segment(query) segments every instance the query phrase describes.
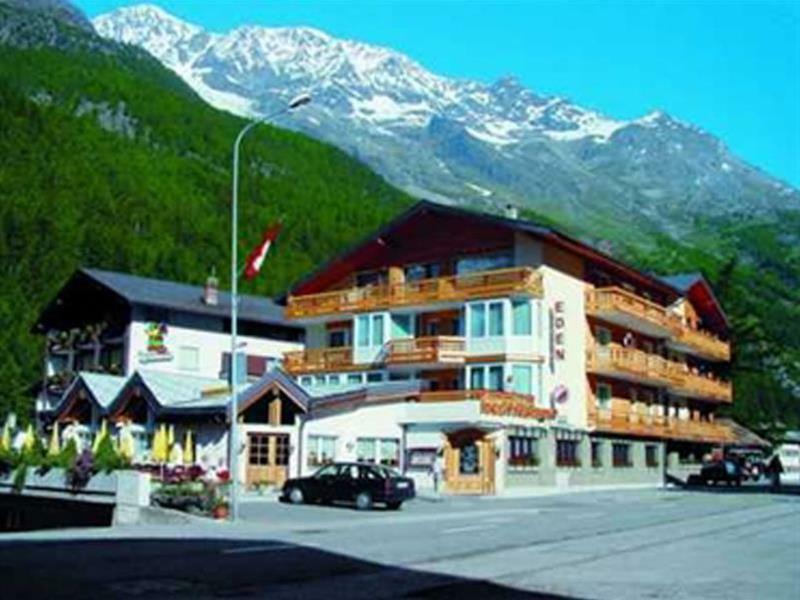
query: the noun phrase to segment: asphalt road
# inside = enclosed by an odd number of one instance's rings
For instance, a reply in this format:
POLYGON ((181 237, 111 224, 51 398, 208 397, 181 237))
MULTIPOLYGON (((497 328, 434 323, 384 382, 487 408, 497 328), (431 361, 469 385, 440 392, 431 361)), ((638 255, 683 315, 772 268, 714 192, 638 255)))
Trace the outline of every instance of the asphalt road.
POLYGON ((247 503, 243 508, 243 521, 235 526, 217 523, 17 534, 0 539, 0 597, 170 597, 369 598, 392 597, 425 598, 707 598, 800 599, 800 497, 752 493, 710 493, 650 490, 575 494, 525 499, 458 498, 436 503, 415 500, 400 510, 363 513, 344 507, 290 506, 273 503, 247 503))

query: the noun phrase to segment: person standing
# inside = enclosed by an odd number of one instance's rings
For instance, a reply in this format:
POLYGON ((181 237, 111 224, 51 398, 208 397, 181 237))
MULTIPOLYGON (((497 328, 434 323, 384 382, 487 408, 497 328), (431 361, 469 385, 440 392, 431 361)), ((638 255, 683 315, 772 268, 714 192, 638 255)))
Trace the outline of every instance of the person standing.
POLYGON ((442 452, 437 452, 435 457, 431 465, 431 474, 433 481, 434 493, 439 494, 439 485, 443 478, 444 470, 442 452))
POLYGON ((773 492, 778 491, 781 485, 781 475, 784 471, 782 463, 778 454, 776 452, 771 459, 768 465, 768 468, 771 480, 771 487, 773 492))

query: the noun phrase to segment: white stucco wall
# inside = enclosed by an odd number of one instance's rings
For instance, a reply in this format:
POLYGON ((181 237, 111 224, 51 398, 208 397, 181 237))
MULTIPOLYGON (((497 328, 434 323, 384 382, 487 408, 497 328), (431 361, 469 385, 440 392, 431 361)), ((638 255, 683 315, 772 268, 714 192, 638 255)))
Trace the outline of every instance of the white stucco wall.
MULTIPOLYGON (((216 378, 220 376, 223 354, 230 352, 230 335, 223 332, 214 332, 178 326, 168 325, 168 331, 164 339, 164 343, 170 355, 162 360, 148 360, 146 353, 148 338, 146 334, 147 323, 142 321, 132 321, 129 330, 129 340, 126 361, 127 373, 133 373, 136 369, 141 368, 184 373, 216 378), (197 349, 197 369, 186 368, 182 363, 181 351, 185 348, 197 349)), ((299 343, 259 338, 248 336, 239 336, 242 345, 240 350, 243 354, 262 356, 282 361, 284 352, 303 349, 303 345, 299 343)))

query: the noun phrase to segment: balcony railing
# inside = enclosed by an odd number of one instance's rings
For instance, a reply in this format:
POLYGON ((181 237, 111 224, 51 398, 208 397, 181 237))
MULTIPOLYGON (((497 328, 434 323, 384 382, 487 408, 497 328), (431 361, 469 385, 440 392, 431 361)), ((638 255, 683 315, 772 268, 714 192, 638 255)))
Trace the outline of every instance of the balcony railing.
POLYGON ((468 300, 493 297, 517 293, 541 296, 543 291, 541 274, 528 266, 503 269, 398 283, 389 283, 307 295, 289 297, 285 314, 289 319, 309 318, 330 314, 386 309, 396 307, 468 300))
POLYGON ((670 390, 677 395, 726 402, 732 402, 733 396, 732 386, 730 382, 708 377, 695 373, 687 372, 684 365, 677 363, 670 363, 674 373, 671 378, 670 390))
POLYGON ((299 374, 320 373, 332 371, 346 371, 354 368, 352 347, 334 347, 332 348, 320 348, 289 352, 284 354, 284 367, 287 372, 293 375, 299 374))
POLYGON ((511 392, 487 390, 445 390, 437 391, 421 392, 419 402, 448 402, 476 400, 480 401, 480 412, 485 415, 526 418, 531 419, 550 419, 555 417, 555 411, 547 408, 537 407, 535 397, 531 395, 522 394, 511 392))
POLYGON ((461 337, 449 336, 435 336, 433 337, 425 337, 393 340, 388 343, 385 362, 390 365, 451 363, 456 364, 463 363, 466 349, 465 339, 461 337))
POLYGON ((629 435, 714 443, 723 443, 733 441, 734 435, 728 426, 710 421, 684 420, 672 417, 637 413, 635 411, 621 412, 606 410, 599 410, 590 417, 590 425, 598 431, 623 435, 629 435))
POLYGON ((726 361, 730 360, 731 354, 729 342, 724 341, 707 332, 689 327, 681 324, 677 329, 674 338, 680 345, 687 346, 689 350, 710 359, 715 360, 726 361))
POLYGON ((676 321, 665 307, 618 287, 608 287, 588 290, 586 297, 586 311, 590 315, 609 320, 628 326, 636 326, 646 332, 661 335, 668 335, 675 329, 676 321))
POLYGON ((617 344, 610 344, 606 346, 597 346, 589 351, 587 355, 587 367, 589 371, 659 385, 665 385, 671 382, 675 372, 671 362, 661 356, 633 348, 624 347, 617 344))

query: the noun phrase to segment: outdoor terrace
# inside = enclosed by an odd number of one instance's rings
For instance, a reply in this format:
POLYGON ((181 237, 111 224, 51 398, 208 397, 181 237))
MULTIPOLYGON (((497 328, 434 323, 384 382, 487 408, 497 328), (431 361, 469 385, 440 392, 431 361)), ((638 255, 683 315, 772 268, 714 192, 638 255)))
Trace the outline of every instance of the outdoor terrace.
POLYGON ((542 278, 540 272, 528 267, 514 267, 503 269, 427 279, 374 285, 299 296, 289 296, 285 313, 288 319, 307 319, 327 315, 389 309, 407 306, 423 306, 438 303, 461 302, 475 299, 495 297, 511 294, 526 294, 540 297, 543 293, 542 278))

